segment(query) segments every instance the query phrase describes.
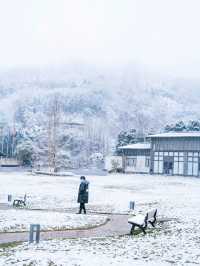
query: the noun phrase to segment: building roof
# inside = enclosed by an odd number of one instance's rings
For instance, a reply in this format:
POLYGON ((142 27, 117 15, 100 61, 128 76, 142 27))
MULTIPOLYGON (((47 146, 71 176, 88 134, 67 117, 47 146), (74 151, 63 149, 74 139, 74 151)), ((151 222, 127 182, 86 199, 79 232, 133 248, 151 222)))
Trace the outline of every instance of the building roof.
POLYGON ((123 146, 118 147, 118 149, 138 149, 136 150, 143 149, 141 150, 146 149, 150 149, 151 147, 150 143, 134 143, 136 144, 131 144, 123 146))
POLYGON ((167 138, 182 137, 200 137, 200 132, 169 132, 165 133, 162 133, 153 135, 149 135, 148 137, 153 138, 167 138))

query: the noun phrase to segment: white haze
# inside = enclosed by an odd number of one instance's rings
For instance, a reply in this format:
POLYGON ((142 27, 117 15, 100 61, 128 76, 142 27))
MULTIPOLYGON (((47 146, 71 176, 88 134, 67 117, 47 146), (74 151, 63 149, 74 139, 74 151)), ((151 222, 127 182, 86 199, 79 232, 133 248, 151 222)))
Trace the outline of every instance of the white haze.
POLYGON ((198 31, 200 20, 199 12, 200 4, 199 0, 169 0, 165 1, 159 0, 58 0, 20 0, 16 1, 10 0, 0 0, 0 34, 1 38, 0 49, 0 68, 10 67, 52 65, 61 65, 76 61, 98 65, 114 66, 122 64, 135 63, 146 66, 150 70, 188 78, 199 78, 200 58, 199 48, 200 44, 200 38, 198 31))
MULTIPOLYGON (((0 0, 0 37, 0 123, 6 123, 12 127, 15 123, 18 128, 26 130, 33 138, 29 129, 37 129, 41 124, 46 125, 48 120, 49 104, 55 95, 62 97, 63 115, 69 120, 82 122, 93 131, 93 125, 98 124, 95 129, 102 139, 106 139, 110 143, 115 140, 120 131, 135 128, 142 135, 162 131, 166 124, 174 123, 180 120, 186 121, 200 119, 199 104, 199 78, 200 60, 199 45, 200 39, 197 29, 199 22, 198 10, 200 6, 199 1, 171 0, 166 1, 156 0, 60 0, 30 0, 6 1, 0 0)), ((38 142, 36 138, 34 145, 38 142)))

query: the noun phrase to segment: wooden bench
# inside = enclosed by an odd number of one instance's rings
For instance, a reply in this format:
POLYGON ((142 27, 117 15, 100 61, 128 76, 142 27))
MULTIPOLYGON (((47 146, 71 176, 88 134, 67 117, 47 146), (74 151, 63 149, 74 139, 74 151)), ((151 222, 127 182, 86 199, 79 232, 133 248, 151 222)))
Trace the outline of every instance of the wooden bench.
POLYGON ((25 207, 26 205, 26 203, 27 195, 25 194, 23 199, 15 199, 13 202, 13 207, 25 207))
POLYGON ((140 214, 135 216, 128 219, 128 224, 129 222, 132 226, 130 233, 131 234, 133 234, 134 230, 136 226, 140 228, 143 232, 145 235, 146 233, 145 229, 146 230, 148 226, 148 224, 151 224, 151 226, 155 227, 157 213, 157 209, 153 210, 152 210, 146 213, 146 215, 140 215, 140 214))

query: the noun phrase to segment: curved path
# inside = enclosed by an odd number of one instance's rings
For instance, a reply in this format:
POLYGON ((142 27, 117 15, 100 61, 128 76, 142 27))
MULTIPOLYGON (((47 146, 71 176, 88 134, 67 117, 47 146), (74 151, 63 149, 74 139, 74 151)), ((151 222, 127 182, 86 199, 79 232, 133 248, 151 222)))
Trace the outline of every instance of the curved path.
MULTIPOLYGON (((103 225, 94 228, 75 230, 77 229, 71 230, 73 229, 62 231, 51 231, 41 232, 41 236, 40 239, 43 240, 55 239, 70 238, 79 238, 96 237, 100 237, 119 236, 127 234, 130 232, 130 226, 127 221, 128 219, 128 215, 110 214, 111 215, 107 215, 109 219, 109 221, 103 225)), ((17 233, 0 233, 0 244, 7 243, 28 241, 29 236, 29 232, 19 232, 17 233)))

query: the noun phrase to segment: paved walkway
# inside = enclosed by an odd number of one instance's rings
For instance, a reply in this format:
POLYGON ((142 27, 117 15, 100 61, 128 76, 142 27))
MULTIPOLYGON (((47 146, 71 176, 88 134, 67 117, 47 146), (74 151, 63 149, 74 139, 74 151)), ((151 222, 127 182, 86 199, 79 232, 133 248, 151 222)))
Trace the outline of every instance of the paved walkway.
MULTIPOLYGON (((130 233, 131 226, 128 222, 128 214, 113 214, 101 213, 89 211, 88 213, 91 214, 106 215, 109 220, 104 224, 93 228, 85 229, 70 229, 62 231, 42 231, 40 239, 43 240, 55 239, 70 238, 82 238, 93 237, 91 238, 99 237, 122 236, 130 233)), ((6 243, 19 242, 23 242, 28 241, 29 237, 29 232, 15 232, 13 233, 0 233, 0 244, 6 243)), ((49 211, 75 213, 77 212, 77 209, 59 209, 61 210, 56 209, 49 210, 36 209, 42 211, 49 211)), ((178 220, 175 218, 158 218, 158 222, 167 222, 173 220, 178 220)), ((0 209, 13 209, 13 207, 6 204, 0 204, 0 209)), ((28 211, 34 211, 34 209, 25 209, 28 211)), ((20 211, 24 209, 16 209, 20 211)))
MULTIPOLYGON (((119 236, 127 234, 130 232, 130 226, 127 221, 129 216, 125 215, 118 215, 112 214, 114 215, 108 215, 109 221, 105 224, 94 228, 88 229, 75 230, 55 231, 41 232, 41 240, 55 239, 70 238, 100 237, 119 236)), ((7 243, 28 241, 29 233, 27 232, 20 232, 18 233, 0 233, 0 244, 7 243)))

